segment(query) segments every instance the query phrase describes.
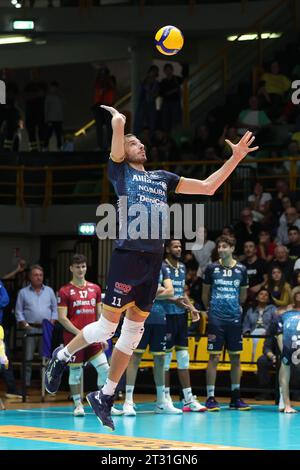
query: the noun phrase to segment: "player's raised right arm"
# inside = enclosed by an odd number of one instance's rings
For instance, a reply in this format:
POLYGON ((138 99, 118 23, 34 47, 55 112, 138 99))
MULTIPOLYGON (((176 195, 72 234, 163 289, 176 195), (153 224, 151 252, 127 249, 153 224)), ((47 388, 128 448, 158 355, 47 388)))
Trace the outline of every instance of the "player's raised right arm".
POLYGON ((124 130, 126 121, 126 117, 114 108, 106 105, 101 105, 101 107, 109 112, 112 116, 112 120, 111 122, 113 131, 111 149, 111 157, 113 161, 118 162, 123 162, 125 153, 124 144, 124 130))

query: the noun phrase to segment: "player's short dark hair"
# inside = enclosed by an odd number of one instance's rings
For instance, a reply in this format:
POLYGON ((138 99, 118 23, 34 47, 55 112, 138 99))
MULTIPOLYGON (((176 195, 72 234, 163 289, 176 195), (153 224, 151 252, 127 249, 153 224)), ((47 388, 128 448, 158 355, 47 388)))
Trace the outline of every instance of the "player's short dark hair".
POLYGON ((236 242, 235 238, 226 236, 225 235, 221 235, 221 236, 217 238, 216 242, 217 246, 218 247, 220 243, 225 243, 229 245, 230 247, 234 247, 236 246, 236 242))
POLYGON ((71 260, 71 265, 80 264, 87 264, 87 259, 85 255, 81 254, 74 254, 71 260))
POLYGON ((291 231, 295 231, 299 233, 300 233, 300 232, 299 228, 295 225, 293 225, 288 228, 288 233, 291 231))

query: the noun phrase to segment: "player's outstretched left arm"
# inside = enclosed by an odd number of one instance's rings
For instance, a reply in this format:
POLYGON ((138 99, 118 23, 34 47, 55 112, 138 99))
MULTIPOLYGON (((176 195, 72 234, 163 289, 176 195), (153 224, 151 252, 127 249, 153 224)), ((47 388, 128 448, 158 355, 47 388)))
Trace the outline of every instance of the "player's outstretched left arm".
POLYGON ((233 144, 230 140, 226 140, 227 144, 232 148, 232 156, 224 163, 222 167, 211 175, 206 180, 202 180, 183 178, 180 182, 176 192, 184 194, 194 194, 213 195, 216 191, 230 175, 234 170, 241 160, 245 158, 247 154, 255 151, 259 148, 258 146, 250 147, 253 142, 254 142, 255 138, 250 131, 247 131, 237 144, 233 144))

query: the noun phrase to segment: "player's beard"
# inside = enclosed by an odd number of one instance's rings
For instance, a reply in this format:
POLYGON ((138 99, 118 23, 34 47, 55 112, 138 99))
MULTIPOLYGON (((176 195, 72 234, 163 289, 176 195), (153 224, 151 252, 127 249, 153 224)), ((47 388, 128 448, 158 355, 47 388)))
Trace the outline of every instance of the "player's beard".
POLYGON ((126 157, 125 158, 128 163, 133 163, 144 164, 147 160, 147 159, 146 155, 126 155, 126 157))

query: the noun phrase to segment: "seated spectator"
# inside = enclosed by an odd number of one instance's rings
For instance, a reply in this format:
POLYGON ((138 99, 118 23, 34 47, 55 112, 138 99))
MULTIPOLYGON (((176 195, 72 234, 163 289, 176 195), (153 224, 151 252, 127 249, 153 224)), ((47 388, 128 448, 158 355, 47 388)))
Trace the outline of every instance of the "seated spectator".
MULTIPOLYGON (((266 332, 271 322, 272 314, 276 312, 276 307, 270 303, 270 296, 268 290, 265 288, 261 288, 256 296, 254 305, 247 310, 243 323, 243 334, 248 334, 260 336, 266 335, 266 332)), ((253 343, 252 362, 255 356, 257 344, 259 338, 253 338, 253 343)))
POLYGON ((253 216, 250 208, 246 207, 241 211, 240 216, 240 221, 236 224, 234 228, 237 241, 236 250, 236 255, 243 255, 243 249, 245 241, 253 241, 256 245, 258 242, 258 235, 262 227, 261 227, 260 223, 253 221, 253 216))
POLYGON ((292 298, 294 298, 294 295, 295 293, 300 291, 300 269, 298 269, 294 270, 294 271, 292 283, 292 298))
POLYGON ((283 211, 282 212, 279 219, 279 224, 283 223, 287 223, 287 221, 285 211, 293 206, 292 202, 289 196, 285 195, 287 196, 283 196, 281 202, 283 211))
POLYGON ((226 125, 223 130, 223 132, 218 141, 218 144, 220 148, 222 158, 226 158, 231 156, 232 152, 230 146, 226 143, 226 139, 231 141, 231 142, 235 144, 240 140, 240 136, 237 133, 237 128, 235 127, 230 127, 226 125))
POLYGON ((284 274, 286 279, 288 283, 292 282, 294 267, 294 261, 289 258, 289 255, 287 247, 282 245, 280 245, 275 247, 274 257, 273 261, 269 264, 269 269, 279 266, 282 270, 284 274))
POLYGON ((248 198, 249 205, 252 210, 254 210, 259 211, 260 207, 261 204, 265 203, 269 205, 270 205, 270 201, 272 200, 272 195, 269 193, 263 192, 263 186, 260 182, 256 182, 254 187, 253 194, 251 194, 248 198))
MULTIPOLYGON (((297 140, 292 140, 288 145, 287 151, 283 154, 283 157, 295 157, 299 158, 300 156, 300 148, 299 144, 297 140)), ((291 162, 289 161, 284 161, 283 165, 288 172, 290 172, 291 166, 291 162)), ((300 161, 297 161, 296 164, 297 171, 299 171, 300 167, 300 161)))
POLYGON ((287 307, 291 303, 292 299, 291 292, 291 288, 290 284, 286 281, 285 276, 281 268, 279 267, 273 267, 271 271, 268 275, 267 283, 265 285, 270 295, 272 301, 276 307, 287 307))
POLYGON ((242 136, 247 130, 252 131, 256 138, 256 142, 259 142, 263 137, 267 128, 270 126, 271 122, 264 110, 259 110, 258 104, 258 100, 256 96, 251 96, 249 99, 249 108, 243 110, 239 113, 237 125, 238 129, 237 131, 238 135, 242 136))
POLYGON ((244 244, 244 259, 242 262, 247 269, 248 281, 249 288, 248 291, 247 302, 254 302, 257 294, 267 281, 267 263, 262 259, 257 257, 256 250, 256 244, 252 241, 246 241, 244 244))
POLYGON ((265 203, 261 204, 258 211, 252 211, 254 221, 255 221, 259 222, 262 228, 271 234, 275 232, 278 225, 278 223, 275 216, 270 207, 269 201, 265 203))
POLYGON ((289 243, 288 231, 289 227, 293 226, 297 226, 300 230, 300 219, 297 211, 295 207, 291 207, 287 209, 286 208, 285 213, 286 221, 281 222, 278 228, 277 232, 277 236, 276 240, 278 244, 282 244, 285 245, 289 243))
POLYGON ((208 232, 206 227, 199 227, 197 231, 195 243, 192 248, 192 252, 198 264, 197 276, 202 279, 206 268, 211 261, 211 254, 213 250, 216 246, 215 242, 211 240, 208 240, 208 232))
POLYGON ((289 243, 286 245, 289 251, 289 257, 294 261, 296 261, 300 256, 300 231, 298 227, 296 226, 290 226, 288 230, 288 233, 289 243))
POLYGON ((257 249, 257 256, 267 262, 271 262, 273 260, 275 251, 276 245, 274 241, 272 241, 270 233, 266 230, 261 230, 259 233, 259 241, 257 249))
POLYGON ((283 110, 283 106, 285 101, 285 97, 286 93, 290 90, 291 86, 291 82, 288 77, 280 73, 280 68, 278 62, 274 61, 271 65, 270 72, 264 73, 261 78, 261 85, 258 91, 258 96, 262 104, 262 107, 267 110, 268 115, 272 121, 278 119, 281 115, 283 110))
POLYGON ((284 196, 288 196, 290 199, 293 205, 295 201, 294 193, 290 191, 288 182, 286 180, 282 179, 278 179, 275 184, 276 186, 276 192, 271 202, 271 208, 277 218, 279 219, 283 211, 282 200, 284 196))

